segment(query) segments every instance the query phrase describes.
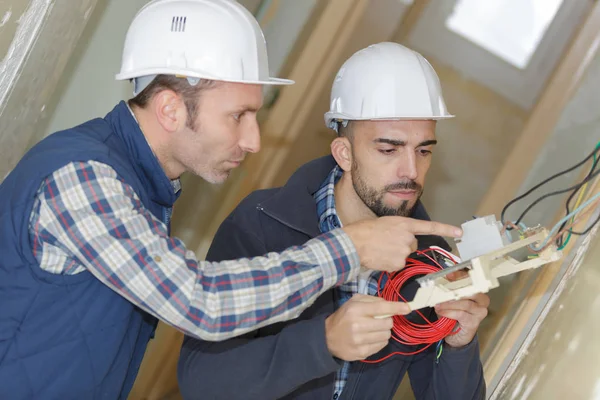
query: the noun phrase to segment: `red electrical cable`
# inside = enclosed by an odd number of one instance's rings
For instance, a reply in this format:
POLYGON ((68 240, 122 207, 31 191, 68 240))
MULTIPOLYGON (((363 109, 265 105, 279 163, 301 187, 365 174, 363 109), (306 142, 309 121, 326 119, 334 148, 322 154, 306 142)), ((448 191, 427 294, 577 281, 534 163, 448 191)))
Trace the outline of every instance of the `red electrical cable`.
MULTIPOLYGON (((413 352, 394 352, 378 360, 361 360, 366 363, 378 363, 394 355, 413 355, 421 352, 450 335, 458 333, 459 329, 455 330, 457 321, 444 317, 440 317, 434 322, 429 321, 418 309, 414 311, 423 318, 426 324, 419 324, 411 322, 404 316, 393 316, 392 338, 401 344, 410 345, 427 345, 413 352)), ((432 261, 432 264, 410 258, 406 260, 405 269, 392 273, 384 273, 380 275, 378 288, 382 288, 381 282, 384 276, 388 278, 382 289, 378 289, 378 296, 389 301, 408 301, 399 293, 402 286, 411 278, 418 275, 424 275, 438 271, 444 268, 426 252, 438 252, 456 263, 457 261, 454 256, 440 248, 429 248, 423 251, 417 251, 417 254, 425 257, 432 261)))

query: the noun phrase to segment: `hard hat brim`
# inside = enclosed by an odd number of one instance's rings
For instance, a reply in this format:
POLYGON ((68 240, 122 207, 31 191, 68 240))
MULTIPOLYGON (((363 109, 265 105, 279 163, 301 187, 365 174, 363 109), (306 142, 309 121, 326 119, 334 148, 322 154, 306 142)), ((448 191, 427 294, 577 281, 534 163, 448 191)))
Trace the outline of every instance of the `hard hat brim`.
POLYGON ((157 75, 161 74, 170 75, 176 75, 188 77, 235 83, 265 85, 291 85, 295 83, 295 81, 287 79, 270 77, 265 80, 238 80, 212 76, 208 74, 200 74, 192 71, 181 69, 183 70, 166 70, 163 68, 153 68, 132 72, 120 73, 115 76, 115 80, 127 80, 149 75, 157 75))
POLYGON ((327 124, 331 121, 336 120, 359 121, 368 121, 370 120, 375 121, 382 120, 380 121, 391 120, 441 120, 450 119, 456 116, 451 114, 439 115, 417 116, 388 116, 390 117, 382 116, 365 116, 359 117, 347 115, 340 113, 331 113, 329 112, 324 115, 327 124))

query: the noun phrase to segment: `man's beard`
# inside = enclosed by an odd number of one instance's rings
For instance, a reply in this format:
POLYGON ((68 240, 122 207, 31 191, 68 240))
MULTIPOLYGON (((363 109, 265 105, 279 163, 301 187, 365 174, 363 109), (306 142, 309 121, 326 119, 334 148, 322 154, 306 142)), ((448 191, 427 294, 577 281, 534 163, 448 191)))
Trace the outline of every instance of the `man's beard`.
POLYGON ((423 191, 421 185, 411 180, 388 185, 381 191, 369 187, 366 181, 362 177, 360 173, 360 169, 354 158, 352 168, 352 181, 355 192, 363 202, 377 217, 388 216, 400 216, 407 217, 411 216, 417 203, 421 196, 423 191), (384 196, 388 191, 411 190, 416 191, 416 198, 414 204, 410 205, 410 201, 406 200, 402 201, 398 208, 386 206, 383 201, 384 196))

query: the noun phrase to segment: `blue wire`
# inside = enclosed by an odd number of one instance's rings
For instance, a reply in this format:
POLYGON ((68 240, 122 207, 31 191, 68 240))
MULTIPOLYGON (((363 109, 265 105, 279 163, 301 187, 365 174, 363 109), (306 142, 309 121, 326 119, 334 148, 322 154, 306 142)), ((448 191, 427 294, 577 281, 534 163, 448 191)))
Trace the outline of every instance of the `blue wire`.
POLYGON ((442 340, 438 341, 437 345, 436 343, 436 348, 435 352, 436 356, 436 363, 438 363, 441 355, 441 353, 440 349, 444 340, 443 338, 442 340))
POLYGON ((554 236, 556 232, 560 227, 561 225, 590 204, 594 201, 600 198, 600 192, 593 196, 559 221, 552 229, 549 233, 545 240, 536 248, 534 245, 529 246, 535 251, 539 251, 547 245, 549 240, 554 236))

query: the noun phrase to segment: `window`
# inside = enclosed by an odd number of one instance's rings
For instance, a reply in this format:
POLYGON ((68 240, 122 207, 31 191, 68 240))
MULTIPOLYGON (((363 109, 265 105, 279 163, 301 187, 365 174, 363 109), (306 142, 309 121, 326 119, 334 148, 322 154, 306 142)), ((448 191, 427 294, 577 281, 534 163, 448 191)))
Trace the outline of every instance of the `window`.
POLYGON ((563 0, 459 0, 456 4, 452 13, 446 21, 446 27, 517 67, 522 69, 527 66, 543 35, 544 36, 563 0))
POLYGON ((486 86, 524 109, 529 109, 534 105, 547 80, 563 53, 574 31, 594 0, 436 0, 429 2, 408 39, 407 45, 422 53, 425 57, 454 68, 466 77, 486 86))

